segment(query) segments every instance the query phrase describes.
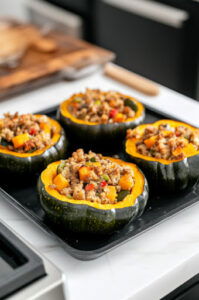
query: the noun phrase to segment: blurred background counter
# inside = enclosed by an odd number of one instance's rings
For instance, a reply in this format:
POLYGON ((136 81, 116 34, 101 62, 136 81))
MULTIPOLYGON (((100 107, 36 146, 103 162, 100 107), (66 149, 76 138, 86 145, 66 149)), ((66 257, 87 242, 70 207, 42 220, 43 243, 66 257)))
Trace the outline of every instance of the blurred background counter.
POLYGON ((108 49, 114 51, 117 55, 116 63, 130 70, 147 77, 181 93, 193 98, 199 100, 199 81, 198 77, 199 69, 198 59, 199 53, 198 39, 199 27, 199 1, 195 0, 123 0, 24 0, 6 1, 2 0, 0 4, 0 15, 10 15, 10 5, 15 6, 11 13, 22 19, 29 20, 40 25, 46 25, 56 26, 67 33, 84 39, 108 49))

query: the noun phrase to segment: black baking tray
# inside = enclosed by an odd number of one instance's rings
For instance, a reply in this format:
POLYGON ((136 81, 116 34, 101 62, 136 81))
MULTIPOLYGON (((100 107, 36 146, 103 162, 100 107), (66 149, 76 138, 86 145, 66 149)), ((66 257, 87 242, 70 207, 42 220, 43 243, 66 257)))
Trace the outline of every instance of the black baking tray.
POLYGON ((17 291, 21 288, 46 275, 44 265, 42 259, 27 246, 13 233, 6 227, 0 222, 0 299, 4 299, 4 298, 9 296, 13 293, 17 291))
MULTIPOLYGON (((167 195, 152 197, 151 195, 149 198, 148 204, 142 216, 127 225, 120 230, 110 235, 100 236, 96 236, 82 235, 64 231, 59 227, 56 226, 48 220, 40 204, 36 189, 36 182, 30 180, 30 184, 21 186, 7 183, 1 184, 0 194, 4 199, 12 204, 28 216, 43 229, 56 237, 60 240, 67 251, 73 256, 81 260, 89 260, 94 259, 102 255, 144 232, 154 226, 194 204, 199 201, 199 184, 195 185, 192 189, 176 195, 167 195)), ((166 118, 162 115, 146 109, 146 114, 145 123, 155 122, 156 120, 166 118)), ((55 118, 56 110, 57 109, 53 108, 48 110, 39 113, 50 115, 48 116, 55 118)), ((72 146, 70 150, 77 149, 79 145, 73 145, 71 141, 72 146)), ((113 155, 117 154, 122 158, 122 153, 114 152, 110 153, 113 155)), ((110 155, 105 149, 101 154, 110 155)))

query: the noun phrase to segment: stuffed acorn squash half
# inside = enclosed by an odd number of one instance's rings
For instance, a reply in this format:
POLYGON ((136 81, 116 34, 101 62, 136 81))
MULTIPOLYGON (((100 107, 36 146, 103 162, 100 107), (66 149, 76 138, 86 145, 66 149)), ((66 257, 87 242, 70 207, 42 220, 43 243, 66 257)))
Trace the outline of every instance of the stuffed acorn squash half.
POLYGON ((106 147, 110 146, 110 143, 121 141, 121 138, 125 137, 126 130, 129 128, 133 128, 138 125, 144 120, 145 112, 143 105, 135 99, 133 98, 114 91, 104 92, 97 90, 87 89, 85 93, 74 94, 60 105, 58 112, 58 118, 64 128, 69 136, 83 143, 92 143, 100 145, 106 142, 106 147))
POLYGON ((194 185, 199 177, 199 129, 185 123, 171 120, 161 120, 151 124, 144 124, 137 127, 133 130, 127 130, 127 138, 125 144, 125 150, 129 159, 139 165, 146 175, 150 185, 156 190, 160 192, 168 191, 173 192, 185 189, 194 185))
POLYGON ((38 190, 42 207, 50 219, 54 222, 61 225, 66 229, 77 232, 85 233, 104 234, 113 232, 142 214, 146 205, 148 197, 148 186, 145 178, 143 174, 136 165, 117 159, 109 157, 104 157, 91 151, 86 155, 82 149, 78 149, 72 156, 66 160, 52 163, 42 172, 38 182, 38 190))
POLYGON ((18 113, 12 114, 7 113, 0 121, 0 171, 1 175, 11 174, 22 175, 31 175, 42 170, 51 162, 63 158, 66 152, 67 142, 64 131, 58 122, 44 115, 23 114, 19 115, 18 113))

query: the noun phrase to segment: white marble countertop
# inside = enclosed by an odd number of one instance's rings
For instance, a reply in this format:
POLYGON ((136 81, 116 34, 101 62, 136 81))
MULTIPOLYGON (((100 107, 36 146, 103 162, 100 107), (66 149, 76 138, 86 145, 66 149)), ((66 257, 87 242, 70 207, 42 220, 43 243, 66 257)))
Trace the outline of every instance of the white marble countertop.
MULTIPOLYGON (((103 256, 93 261, 80 261, 70 256, 62 247, 57 240, 44 232, 31 221, 9 204, 0 199, 0 218, 49 259, 65 274, 65 287, 66 299, 75 300, 83 299, 90 300, 112 300, 122 300, 126 299, 139 300, 154 300, 159 299, 174 289, 194 275, 199 272, 199 203, 196 204, 132 240, 103 256)), ((57 104, 67 97, 72 93, 82 90, 86 87, 98 87, 104 89, 115 89, 136 97, 145 104, 165 113, 170 114, 185 121, 190 122, 194 125, 199 126, 199 103, 166 88, 160 86, 160 95, 152 98, 142 95, 123 85, 104 77, 100 72, 89 77, 73 82, 58 82, 0 103, 1 114, 7 111, 34 112, 57 104)))

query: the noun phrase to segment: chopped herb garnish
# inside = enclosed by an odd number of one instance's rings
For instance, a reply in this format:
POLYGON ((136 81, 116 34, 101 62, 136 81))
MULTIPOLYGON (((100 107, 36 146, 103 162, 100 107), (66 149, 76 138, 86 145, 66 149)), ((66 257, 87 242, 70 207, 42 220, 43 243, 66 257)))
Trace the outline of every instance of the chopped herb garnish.
POLYGON ((63 161, 58 165, 57 170, 57 172, 58 174, 62 172, 65 166, 65 161, 63 161))
POLYGON ((153 155, 157 152, 153 149, 150 149, 150 153, 153 155))
POLYGON ((101 105, 101 101, 100 100, 96 100, 94 103, 97 105, 101 105))
POLYGON ((93 158, 90 158, 90 162, 96 162, 96 161, 95 157, 91 157, 93 158))
POLYGON ((37 150, 36 146, 35 148, 32 148, 28 151, 25 153, 32 153, 37 150))
POLYGON ((102 177, 105 181, 109 181, 110 179, 110 178, 107 174, 103 174, 102 177))
POLYGON ((118 194, 117 200, 118 202, 123 200, 126 196, 130 194, 130 191, 128 190, 121 190, 118 194))
POLYGON ((129 107, 136 112, 137 112, 138 108, 135 102, 130 99, 126 98, 124 101, 124 105, 129 107))
POLYGON ((0 141, 0 143, 3 147, 4 146, 12 145, 12 143, 7 141, 8 140, 6 140, 2 138, 0 141))
POLYGON ((73 98, 73 102, 79 103, 82 102, 82 98, 78 97, 77 96, 74 100, 73 98))

